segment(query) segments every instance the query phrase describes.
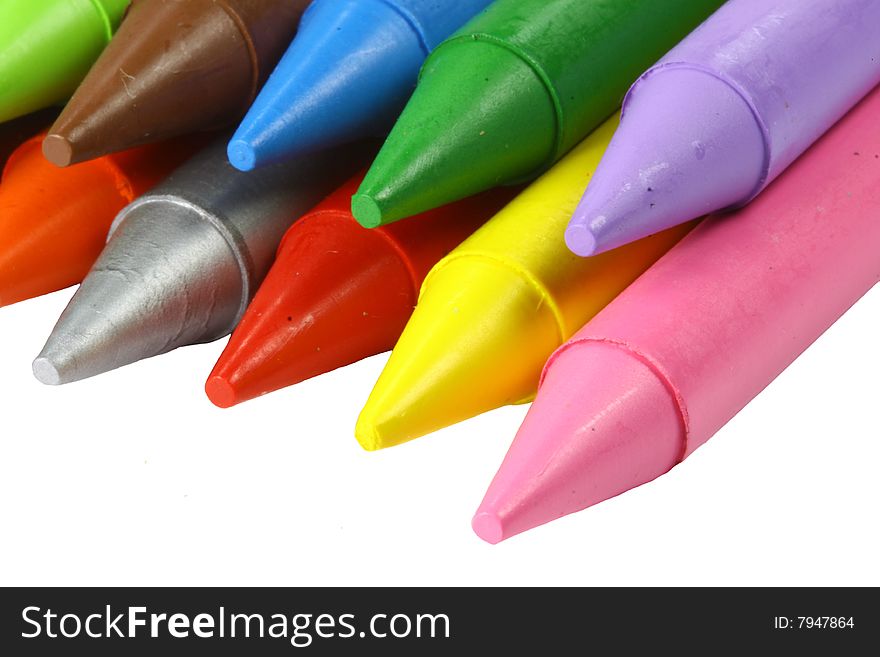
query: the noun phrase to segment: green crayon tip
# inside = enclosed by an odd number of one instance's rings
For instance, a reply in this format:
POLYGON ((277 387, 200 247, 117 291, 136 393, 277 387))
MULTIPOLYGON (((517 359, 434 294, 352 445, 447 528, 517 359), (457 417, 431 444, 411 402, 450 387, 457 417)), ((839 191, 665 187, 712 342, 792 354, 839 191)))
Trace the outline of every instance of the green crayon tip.
POLYGON ((110 39, 128 5, 130 0, 1 0, 0 5, 0 123, 46 107, 64 102, 73 92, 110 39))
POLYGON ((553 100, 539 76, 526 62, 496 44, 486 41, 465 49, 448 47, 436 52, 423 72, 422 81, 352 202, 352 212, 364 227, 384 225, 498 185, 521 179, 533 173, 538 163, 550 162, 554 151, 556 118, 553 100), (528 111, 510 112, 511 103, 528 111), (483 99, 474 104, 471 99, 483 99))
POLYGON ((524 182, 542 173, 615 111, 632 81, 722 4, 722 0, 588 0, 498 0, 434 50, 424 65, 418 86, 351 203, 354 216, 363 226, 374 227, 403 219, 499 185, 524 182))

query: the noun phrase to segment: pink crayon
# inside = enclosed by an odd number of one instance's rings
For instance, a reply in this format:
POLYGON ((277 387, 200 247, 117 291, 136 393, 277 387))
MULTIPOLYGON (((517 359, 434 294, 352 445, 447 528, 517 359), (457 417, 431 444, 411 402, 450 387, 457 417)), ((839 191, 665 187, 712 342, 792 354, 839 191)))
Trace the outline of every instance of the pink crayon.
POLYGON ((755 201, 734 215, 707 219, 548 359, 538 395, 472 522, 478 536, 493 543, 618 495, 666 473, 706 441, 776 377, 880 279, 880 87, 858 105, 755 201))
POLYGON ((566 231, 566 241, 571 251, 584 256, 605 251, 712 212, 741 206, 750 201, 880 81, 880 2, 876 0, 730 0, 632 85, 624 102, 621 126, 612 141, 566 231))

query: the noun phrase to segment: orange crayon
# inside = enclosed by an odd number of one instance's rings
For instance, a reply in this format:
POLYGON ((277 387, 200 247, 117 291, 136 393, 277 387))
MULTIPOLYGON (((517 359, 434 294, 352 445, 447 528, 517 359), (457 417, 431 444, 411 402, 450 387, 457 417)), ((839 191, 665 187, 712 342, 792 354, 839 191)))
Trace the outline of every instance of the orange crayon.
POLYGON ((63 169, 56 168, 42 156, 42 141, 45 135, 41 134, 25 142, 9 157, 0 180, 0 307, 65 288, 81 281, 103 248, 109 228, 116 214, 130 202, 164 178, 193 152, 200 141, 181 141, 138 148, 63 169))
POLYGON ((32 113, 4 123, 0 123, 0 172, 15 149, 31 137, 48 127, 57 115, 57 111, 53 107, 39 112, 32 113))

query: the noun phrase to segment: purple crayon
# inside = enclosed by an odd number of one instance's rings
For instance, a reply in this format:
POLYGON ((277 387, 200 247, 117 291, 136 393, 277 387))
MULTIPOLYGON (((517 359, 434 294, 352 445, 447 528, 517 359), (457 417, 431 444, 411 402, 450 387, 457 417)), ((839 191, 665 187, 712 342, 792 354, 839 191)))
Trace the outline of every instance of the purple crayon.
POLYGON ((639 79, 630 90, 623 104, 622 121, 564 235, 569 248, 582 257, 603 252, 711 212, 742 206, 749 202, 880 81, 880 0, 730 0, 639 79))

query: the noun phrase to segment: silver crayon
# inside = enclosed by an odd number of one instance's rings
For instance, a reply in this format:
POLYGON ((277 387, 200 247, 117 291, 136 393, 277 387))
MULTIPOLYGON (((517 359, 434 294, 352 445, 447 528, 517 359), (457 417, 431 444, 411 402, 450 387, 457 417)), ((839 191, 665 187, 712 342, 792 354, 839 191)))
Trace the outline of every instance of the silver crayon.
POLYGON ((232 331, 271 266, 278 244, 288 227, 365 164, 373 148, 365 143, 345 147, 250 172, 240 172, 227 163, 226 138, 219 140, 173 173, 167 180, 123 209, 111 228, 106 247, 61 316, 33 366, 34 377, 46 384, 59 385, 94 376, 182 346, 218 340, 232 331))

